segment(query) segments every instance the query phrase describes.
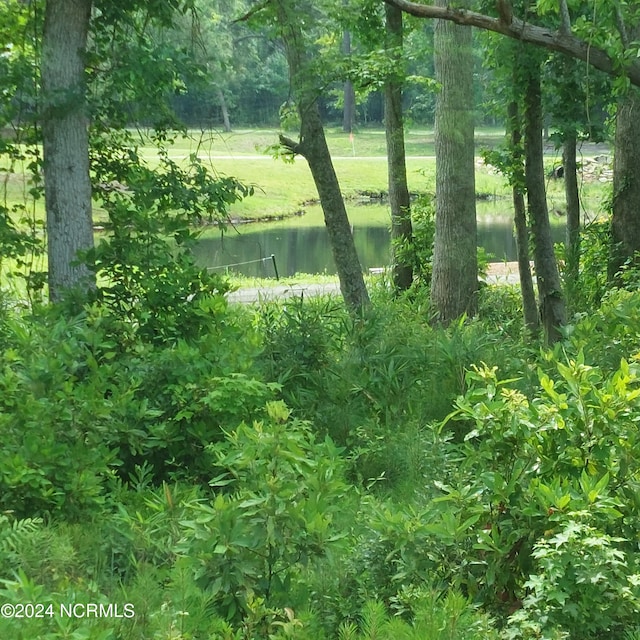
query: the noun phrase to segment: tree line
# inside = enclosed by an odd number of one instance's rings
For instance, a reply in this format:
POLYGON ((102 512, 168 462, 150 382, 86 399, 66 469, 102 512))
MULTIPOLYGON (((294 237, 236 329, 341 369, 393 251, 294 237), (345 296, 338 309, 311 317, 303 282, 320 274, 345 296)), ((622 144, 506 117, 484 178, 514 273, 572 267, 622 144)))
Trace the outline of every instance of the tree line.
MULTIPOLYGON (((127 127, 142 120, 154 126, 154 140, 162 151, 182 126, 175 114, 176 97, 202 82, 214 92, 225 126, 231 126, 225 95, 240 65, 260 64, 265 76, 279 76, 276 49, 286 63, 289 125, 298 135, 284 132, 279 141, 282 154, 306 158, 317 187, 345 301, 355 313, 369 302, 339 185, 324 136, 323 122, 329 93, 339 86, 346 130, 353 128, 356 98, 377 91, 383 96, 388 157, 393 246, 393 281, 400 292, 413 282, 412 266, 396 248, 413 241, 404 156, 405 94, 419 86, 434 98, 437 164, 435 233, 431 294, 438 320, 445 323, 476 310, 477 278, 474 166, 474 119, 478 109, 474 94, 474 74, 480 73, 471 28, 479 29, 484 62, 495 93, 495 113, 506 122, 510 140, 501 156, 490 158, 507 176, 513 188, 522 293, 527 324, 534 331, 540 323, 552 343, 565 320, 567 300, 580 267, 580 214, 576 183, 576 146, 580 139, 602 140, 601 115, 609 112, 614 123, 614 176, 608 273, 612 280, 640 248, 638 152, 640 148, 638 37, 640 12, 635 6, 614 2, 516 1, 417 4, 406 0, 327 0, 305 7, 287 0, 208 2, 193 0, 106 2, 98 0, 50 0, 28 4, 11 0, 0 7, 0 33, 4 50, 0 62, 6 72, 1 124, 25 133, 18 141, 3 140, 1 149, 11 161, 25 152, 22 143, 31 143, 33 192, 45 197, 49 297, 55 301, 77 286, 94 289, 98 269, 93 241, 92 197, 111 202, 113 215, 129 207, 162 208, 166 226, 176 206, 186 221, 205 210, 222 217, 229 203, 249 192, 237 182, 221 182, 194 160, 178 181, 188 185, 193 195, 177 204, 178 183, 171 197, 158 187, 178 172, 164 154, 163 179, 150 177, 127 127), (562 147, 568 216, 566 254, 568 286, 563 288, 552 243, 546 198, 542 137, 549 118, 562 147), (247 28, 241 61, 228 39, 230 23, 247 28), (424 20, 435 20, 432 45, 424 42, 424 20), (530 246, 537 280, 537 302, 529 269, 530 246), (29 60, 36 60, 37 76, 27 73, 29 60), (418 66, 430 71, 421 76, 411 72, 418 66), (144 199, 143 194, 155 193, 155 200, 144 199), (42 158, 36 143, 42 139, 42 158)), ((14 226, 15 211, 2 207, 5 253, 24 251, 29 241, 14 226)))

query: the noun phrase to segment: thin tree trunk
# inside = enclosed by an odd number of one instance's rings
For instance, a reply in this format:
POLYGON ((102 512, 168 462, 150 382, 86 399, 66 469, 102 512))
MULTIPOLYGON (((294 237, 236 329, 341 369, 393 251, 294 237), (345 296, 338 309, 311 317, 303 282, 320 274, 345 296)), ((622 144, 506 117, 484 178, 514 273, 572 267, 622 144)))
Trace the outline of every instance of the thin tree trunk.
MULTIPOLYGON (((440 322, 446 324, 464 314, 474 315, 477 308, 478 271, 477 258, 477 227, 475 203, 475 183, 472 32, 469 27, 459 26, 447 21, 437 20, 434 40, 436 77, 442 87, 436 99, 435 131, 436 163, 436 219, 431 296, 440 322)), ((438 0, 438 6, 447 6, 447 0, 438 0)))
POLYGON ((543 123, 540 77, 540 65, 532 62, 528 73, 525 94, 525 178, 532 238, 534 246, 534 259, 540 307, 540 315, 547 343, 552 344, 559 340, 561 336, 559 329, 565 322, 565 305, 554 250, 546 198, 542 135, 543 123))
POLYGON ((343 131, 347 133, 352 133, 355 125, 355 90, 353 84, 349 79, 344 84, 344 90, 343 125, 343 131))
POLYGON ((43 105, 42 122, 46 217, 47 223, 49 296, 52 301, 59 300, 65 291, 78 286, 89 288, 95 284, 93 275, 85 265, 78 262, 78 253, 93 248, 91 188, 89 167, 88 119, 86 107, 85 56, 92 2, 88 0, 46 0, 41 63, 43 105))
POLYGON ((216 90, 218 96, 218 100, 221 110, 222 117, 223 121, 223 130, 228 133, 232 131, 229 113, 225 97, 222 89, 218 87, 216 90))
MULTIPOLYGON (((343 95, 343 131, 347 133, 352 133, 355 123, 355 91, 353 83, 349 80, 344 82, 343 95)), ((349 31, 345 31, 343 35, 342 49, 344 54, 348 56, 351 54, 351 35, 349 31)))
POLYGON ((612 245, 608 269, 609 280, 614 280, 622 267, 628 260, 633 259, 637 262, 637 253, 640 249, 640 90, 631 87, 628 92, 619 102, 616 118, 613 188, 613 210, 611 226, 612 245))
MULTIPOLYGON (((513 181, 512 192, 514 208, 514 222, 516 233, 516 240, 520 287, 523 303, 523 311, 525 326, 530 332, 537 332, 539 325, 539 321, 532 276, 530 267, 529 244, 529 231, 527 223, 526 209, 523 190, 523 185, 519 184, 520 180, 516 178, 513 181)), ((521 144, 521 128, 517 101, 511 101, 508 106, 508 124, 510 131, 511 145, 514 161, 518 163, 518 174, 524 174, 524 167, 522 167, 521 144)))
POLYGON ((370 303, 340 188, 327 144, 317 102, 318 91, 306 74, 307 46, 300 23, 293 7, 290 3, 279 0, 275 6, 285 48, 292 87, 301 121, 300 142, 295 142, 281 135, 281 142, 294 153, 302 155, 308 162, 320 199, 330 243, 340 282, 340 288, 346 304, 352 311, 357 312, 370 303))
MULTIPOLYGON (((389 201, 391 212, 391 232, 393 281, 396 291, 408 290, 413 280, 413 271, 411 265, 400 261, 397 250, 399 245, 405 245, 412 241, 412 229, 410 205, 410 196, 407 183, 402 102, 402 86, 398 77, 387 79, 384 90, 385 106, 385 127, 387 150, 389 201)), ((390 5, 386 5, 386 25, 387 45, 393 60, 398 64, 402 47, 402 11, 390 5)))
POLYGON ((577 143, 576 134, 566 136, 563 145, 563 171, 565 186, 565 195, 567 210, 565 249, 566 260, 565 273, 565 279, 567 287, 567 298, 570 305, 574 298, 579 277, 580 259, 580 206, 577 176, 577 143))

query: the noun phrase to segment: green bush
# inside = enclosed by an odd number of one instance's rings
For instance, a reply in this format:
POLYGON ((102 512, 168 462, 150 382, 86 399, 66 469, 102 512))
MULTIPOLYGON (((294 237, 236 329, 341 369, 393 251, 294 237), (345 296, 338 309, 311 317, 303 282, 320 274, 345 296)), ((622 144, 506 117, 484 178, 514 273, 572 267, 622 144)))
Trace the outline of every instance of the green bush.
POLYGON ((308 424, 291 418, 289 411, 282 402, 267 404, 267 420, 243 425, 228 433, 225 442, 210 446, 221 474, 211 480, 211 485, 222 489, 211 502, 197 501, 188 506, 182 525, 186 532, 176 551, 191 562, 199 585, 209 592, 219 611, 229 620, 241 619, 248 614, 251 600, 262 597, 267 606, 291 606, 297 581, 304 566, 324 555, 341 536, 335 528, 335 516, 346 503, 347 488, 341 478, 342 468, 338 449, 327 439, 321 443, 315 442, 308 424))
POLYGON ((577 315, 572 323, 562 329, 566 338, 563 344, 557 346, 555 352, 557 358, 563 349, 574 357, 580 352, 584 352, 585 362, 596 365, 609 372, 617 369, 622 358, 630 359, 638 352, 640 343, 640 294, 636 291, 630 292, 625 290, 613 289, 604 298, 600 307, 596 310, 577 315))
MULTIPOLYGON (((552 367, 556 375, 540 372, 540 389, 531 400, 512 387, 512 381, 498 381, 495 368, 481 367, 469 373, 470 390, 458 402, 458 408, 451 418, 464 418, 467 432, 462 446, 458 482, 467 485, 466 499, 459 500, 459 488, 442 487, 444 498, 461 517, 480 513, 481 527, 474 530, 473 551, 466 558, 467 567, 484 566, 480 579, 468 572, 465 579, 470 593, 476 592, 486 604, 497 608, 504 601, 506 613, 526 595, 528 577, 536 572, 536 553, 545 546, 541 541, 562 531, 580 513, 582 522, 620 545, 621 552, 630 553, 638 524, 637 476, 640 465, 636 444, 640 389, 637 367, 623 361, 612 375, 586 365, 583 358, 561 362, 549 355, 549 373, 552 367)), ((586 555, 585 560, 597 575, 597 558, 586 555)), ((586 609, 594 606, 584 600, 579 604, 586 609)), ((575 597, 580 598, 581 590, 576 588, 575 597)))
POLYGON ((0 457, 0 507, 13 510, 20 516, 60 512, 73 519, 103 507, 105 486, 115 474, 126 480, 143 460, 153 465, 155 482, 180 477, 194 480, 209 476, 212 459, 205 446, 222 438, 224 430, 261 415, 265 402, 273 398, 276 387, 262 382, 252 371, 258 345, 248 317, 229 309, 207 328, 207 334, 191 341, 180 340, 173 344, 150 344, 128 334, 128 323, 103 307, 94 304, 75 317, 65 318, 55 306, 34 318, 12 319, 10 347, 0 352, 0 431, 4 444, 0 457), (124 340, 118 342, 119 328, 124 340))
POLYGON ((584 640, 599 638, 623 638, 626 630, 640 625, 640 577, 630 565, 620 544, 628 541, 610 536, 580 521, 568 519, 555 534, 541 539, 534 545, 535 572, 524 585, 528 592, 523 601, 523 608, 512 615, 509 621, 508 638, 554 638, 559 633, 567 633, 570 638, 584 640))
POLYGON ((91 354, 81 321, 58 320, 39 324, 34 322, 17 325, 14 334, 14 347, 0 353, 0 433, 4 442, 0 457, 0 506, 23 517, 46 513, 63 513, 72 518, 79 518, 99 508, 104 502, 103 484, 118 464, 116 453, 107 445, 112 425, 111 402, 106 398, 108 367, 101 368, 91 354))

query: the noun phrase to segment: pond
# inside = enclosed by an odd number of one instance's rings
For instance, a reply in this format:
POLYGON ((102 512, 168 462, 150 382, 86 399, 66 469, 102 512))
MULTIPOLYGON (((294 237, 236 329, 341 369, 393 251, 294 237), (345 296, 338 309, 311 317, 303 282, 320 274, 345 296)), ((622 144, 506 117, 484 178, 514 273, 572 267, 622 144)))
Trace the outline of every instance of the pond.
MULTIPOLYGON (((204 266, 220 268, 220 272, 235 272, 250 276, 271 277, 275 275, 273 262, 269 256, 274 255, 280 276, 291 276, 297 273, 336 273, 320 206, 310 206, 305 215, 275 222, 246 224, 235 228, 229 227, 223 235, 218 231, 208 231, 199 241, 196 251, 197 261, 204 266)), ((377 204, 365 206, 351 205, 348 210, 357 251, 364 270, 388 265, 390 257, 390 213, 387 205, 377 204)), ((493 256, 492 261, 517 260, 512 218, 508 202, 478 202, 478 244, 493 256)), ((564 237, 564 224, 553 224, 554 242, 562 242, 564 237)))

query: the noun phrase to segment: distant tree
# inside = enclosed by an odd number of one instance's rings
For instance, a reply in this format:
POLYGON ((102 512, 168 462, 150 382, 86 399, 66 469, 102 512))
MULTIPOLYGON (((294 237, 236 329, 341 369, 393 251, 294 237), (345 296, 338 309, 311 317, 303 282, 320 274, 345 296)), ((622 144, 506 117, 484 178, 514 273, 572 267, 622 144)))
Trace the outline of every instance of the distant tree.
POLYGON ((234 122, 262 124, 267 113, 275 123, 280 105, 286 101, 288 94, 288 80, 283 53, 280 46, 258 27, 250 28, 248 23, 235 21, 247 12, 251 5, 250 0, 193 0, 193 9, 182 15, 178 12, 172 27, 158 32, 156 37, 162 39, 175 52, 185 49, 200 72, 183 77, 186 90, 174 100, 179 115, 189 125, 221 127, 226 131, 230 131, 234 122))
MULTIPOLYGON (((355 89, 352 80, 348 78, 344 81, 343 90, 343 121, 342 128, 344 133, 352 133, 356 120, 356 100, 355 89)), ((345 30, 343 34, 342 47, 343 53, 347 56, 351 55, 351 34, 349 30, 345 30)))

